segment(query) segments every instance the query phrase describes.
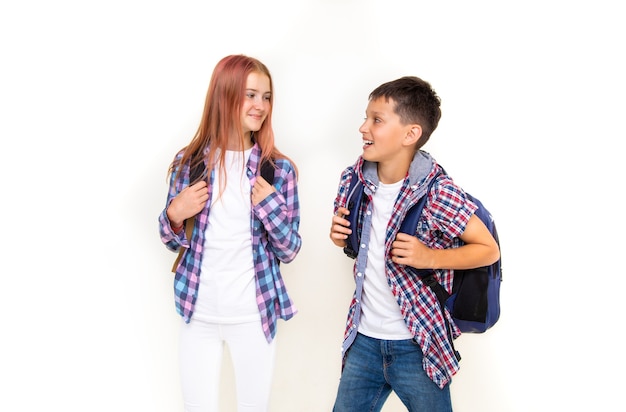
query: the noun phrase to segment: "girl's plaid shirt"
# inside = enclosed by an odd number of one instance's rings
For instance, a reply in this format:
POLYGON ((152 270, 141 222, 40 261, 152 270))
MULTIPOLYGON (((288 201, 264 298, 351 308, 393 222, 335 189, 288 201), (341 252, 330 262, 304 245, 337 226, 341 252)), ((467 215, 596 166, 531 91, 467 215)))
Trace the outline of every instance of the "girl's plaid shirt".
MULTIPOLYGON (((279 261, 286 263, 291 262, 300 250, 302 241, 299 234, 300 212, 296 175, 291 163, 285 159, 275 159, 276 169, 273 184, 277 190, 253 208, 250 219, 254 265, 256 274, 257 302, 264 332, 268 341, 272 340, 276 333, 276 325, 278 318, 288 320, 296 314, 297 310, 289 296, 280 272, 279 261)), ((214 184, 214 173, 211 172, 209 186, 209 199, 205 207, 196 217, 196 223, 191 239, 186 239, 185 230, 178 235, 172 231, 166 214, 167 206, 181 190, 189 185, 189 166, 184 164, 178 175, 171 176, 166 206, 159 217, 160 233, 161 239, 168 249, 177 252, 180 247, 187 248, 176 270, 174 282, 174 289, 176 309, 186 322, 191 321, 198 290, 205 231, 207 226, 214 184)), ((249 159, 246 172, 253 186, 260 160, 260 150, 255 143, 249 159)), ((181 151, 177 156, 183 156, 181 151)))
MULTIPOLYGON (((421 348, 424 355, 424 369, 431 380, 441 387, 445 386, 459 369, 459 365, 447 336, 445 323, 436 297, 429 287, 407 272, 403 265, 394 264, 390 258, 386 258, 386 271, 391 291, 397 299, 408 328, 421 348)), ((462 234, 469 219, 476 209, 476 205, 469 200, 463 190, 455 184, 448 176, 441 174, 428 195, 428 200, 419 221, 416 236, 425 244, 432 248, 443 248, 458 247, 458 237, 462 234)), ((428 153, 420 151, 416 156, 400 191, 386 234, 386 256, 390 256, 391 246, 407 210, 422 197, 430 181, 441 168, 428 153), (431 165, 427 174, 415 173, 419 169, 424 170, 424 163, 431 165), (419 161, 421 166, 415 167, 419 161)), ((360 319, 363 286, 367 257, 366 253, 360 253, 355 262, 353 271, 356 287, 349 309, 342 350, 344 358, 356 336, 360 319)), ((370 199, 378 183, 375 164, 366 162, 360 157, 354 165, 349 167, 342 173, 334 206, 334 211, 346 204, 352 170, 357 170, 356 176, 364 183, 364 196, 370 199), (364 164, 367 171, 363 172, 364 164)), ((358 232, 365 251, 369 240, 371 221, 371 202, 365 202, 361 205, 358 232)), ((435 277, 450 293, 452 285, 453 270, 437 270, 435 277)), ((455 338, 461 334, 455 325, 453 333, 455 338)), ((446 311, 445 316, 454 325, 451 315, 446 311)))

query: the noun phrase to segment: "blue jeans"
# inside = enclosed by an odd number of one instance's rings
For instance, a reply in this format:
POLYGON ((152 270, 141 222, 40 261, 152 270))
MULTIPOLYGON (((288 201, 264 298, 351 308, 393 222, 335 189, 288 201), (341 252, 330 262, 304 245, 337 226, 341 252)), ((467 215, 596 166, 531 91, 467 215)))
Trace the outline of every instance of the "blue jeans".
POLYGON ((428 377, 422 366, 422 352, 415 340, 381 340, 358 334, 353 344, 349 349, 341 376, 333 412, 377 412, 381 410, 392 389, 410 412, 452 412, 449 383, 442 390, 428 377))

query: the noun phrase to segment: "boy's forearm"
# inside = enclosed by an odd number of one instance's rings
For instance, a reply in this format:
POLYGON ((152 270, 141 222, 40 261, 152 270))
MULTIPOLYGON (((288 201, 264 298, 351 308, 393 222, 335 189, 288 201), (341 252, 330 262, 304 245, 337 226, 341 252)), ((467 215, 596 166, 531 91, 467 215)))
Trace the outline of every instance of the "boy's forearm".
POLYGON ((497 245, 485 244, 467 244, 458 248, 448 249, 431 249, 432 266, 431 269, 456 269, 461 270, 466 269, 470 269, 489 265, 498 260, 500 253, 497 245))

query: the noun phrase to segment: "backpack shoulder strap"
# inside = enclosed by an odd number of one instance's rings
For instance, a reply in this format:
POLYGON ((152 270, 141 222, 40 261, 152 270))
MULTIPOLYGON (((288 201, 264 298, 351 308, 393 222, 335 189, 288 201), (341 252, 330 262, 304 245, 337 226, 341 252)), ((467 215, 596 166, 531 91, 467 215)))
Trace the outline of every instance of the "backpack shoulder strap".
POLYGON ((358 221, 361 203, 362 203, 363 191, 363 184, 358 178, 355 171, 353 169, 351 176, 350 184, 348 188, 348 192, 346 204, 346 208, 351 212, 345 217, 350 223, 350 227, 352 228, 352 232, 346 240, 346 245, 343 250, 347 256, 353 259, 357 257, 359 248, 358 225, 358 221))
POLYGON ((201 178, 205 171, 206 166, 205 166, 204 162, 199 162, 190 172, 190 176, 189 181, 191 185, 193 183, 201 178))
MULTIPOLYGON (((195 217, 191 217, 184 222, 186 238, 190 240, 193 232, 193 228, 195 225, 195 217)), ((175 273, 179 263, 186 248, 180 247, 178 254, 173 264, 171 271, 175 273)))
POLYGON ((419 200, 417 204, 410 208, 403 220, 400 227, 399 232, 405 233, 414 236, 416 232, 417 224, 424 208, 429 194, 436 179, 437 176, 431 180, 425 193, 419 200))
POLYGON ((261 175, 268 183, 272 184, 274 180, 275 170, 275 168, 271 161, 264 161, 261 165, 261 172, 260 170, 261 175))
MULTIPOLYGON (((428 286, 432 290, 436 297, 446 324, 448 338, 453 350, 454 354, 459 362, 461 358, 460 353, 455 349, 452 334, 452 329, 445 316, 445 304, 450 295, 439 282, 435 279, 433 270, 429 269, 417 269, 407 265, 406 270, 420 277, 422 282, 428 286)), ((399 231, 405 233, 415 236, 418 220, 424 208, 430 192, 437 178, 441 174, 437 174, 430 182, 426 192, 420 199, 417 204, 412 207, 407 213, 400 227, 399 231)))

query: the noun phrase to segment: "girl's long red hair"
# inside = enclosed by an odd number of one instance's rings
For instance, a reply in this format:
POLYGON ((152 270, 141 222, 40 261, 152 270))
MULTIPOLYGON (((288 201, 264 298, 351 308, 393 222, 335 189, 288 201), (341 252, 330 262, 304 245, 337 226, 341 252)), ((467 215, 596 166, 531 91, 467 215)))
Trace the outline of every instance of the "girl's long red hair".
MULTIPOLYGON (((275 147, 274 134, 272 124, 272 113, 274 98, 274 91, 272 77, 267 67, 257 59, 243 55, 229 55, 219 61, 213 72, 206 96, 204 109, 199 127, 190 143, 184 148, 182 157, 173 159, 169 169, 169 173, 175 173, 183 165, 188 163, 192 169, 208 158, 208 170, 212 170, 216 161, 223 167, 229 137, 233 132, 239 136, 240 147, 243 151, 245 138, 241 123, 241 108, 245 93, 248 75, 253 72, 264 74, 269 78, 271 95, 269 112, 260 129, 254 133, 254 139, 260 147, 262 154, 261 162, 279 158, 289 159, 297 175, 297 169, 295 163, 275 147), (208 153, 205 157, 204 150, 209 147, 208 153), (219 150, 219 158, 216 159, 216 154, 219 150)), ((225 176, 225 172, 220 175, 225 176)))

